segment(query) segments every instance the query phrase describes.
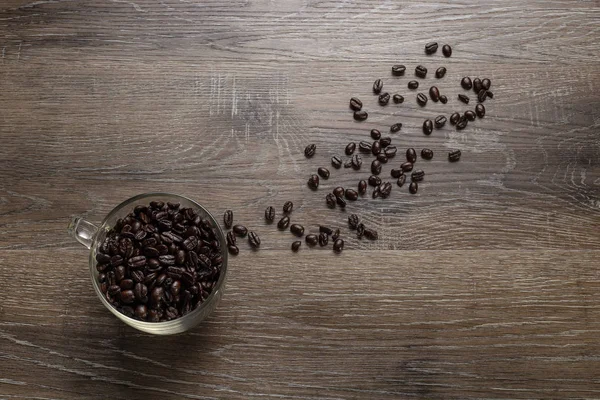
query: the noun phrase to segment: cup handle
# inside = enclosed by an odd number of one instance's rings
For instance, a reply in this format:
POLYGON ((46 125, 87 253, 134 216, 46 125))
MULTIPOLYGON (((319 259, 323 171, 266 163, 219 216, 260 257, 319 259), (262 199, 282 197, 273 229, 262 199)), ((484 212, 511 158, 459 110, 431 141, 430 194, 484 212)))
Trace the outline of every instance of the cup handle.
POLYGON ((93 242, 95 236, 98 231, 98 227, 91 223, 80 217, 77 216, 72 218, 67 230, 70 236, 74 238, 79 242, 89 249, 90 249, 93 242))

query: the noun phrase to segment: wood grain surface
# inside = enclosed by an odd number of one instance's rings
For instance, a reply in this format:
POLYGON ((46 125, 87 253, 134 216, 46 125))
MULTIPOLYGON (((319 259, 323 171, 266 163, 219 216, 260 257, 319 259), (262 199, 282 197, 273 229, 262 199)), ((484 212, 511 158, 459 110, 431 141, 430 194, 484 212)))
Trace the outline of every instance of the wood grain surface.
POLYGON ((0 399, 503 399, 600 399, 600 3, 596 1, 345 1, 59 0, 3 0, 0 13, 0 399), (235 219, 260 233, 263 244, 257 253, 242 243, 240 256, 231 259, 226 293, 215 314, 190 333, 160 338, 130 329, 105 310, 91 289, 86 252, 65 231, 73 214, 98 222, 120 201, 148 191, 174 192, 197 200, 220 218, 225 209, 234 209, 235 219), (406 147, 434 149, 434 160, 416 163, 427 175, 416 196, 395 185, 388 200, 361 198, 344 211, 325 208, 324 195, 336 186, 352 187, 369 175, 369 156, 360 172, 335 169, 315 194, 305 184, 309 176, 352 141, 368 140, 372 127, 386 133, 394 122, 403 122, 402 132, 390 135, 400 154, 384 167, 383 178, 401 162, 406 147), (314 232, 320 223, 341 228, 347 249, 336 256, 329 247, 289 251, 293 237, 263 222, 263 209, 272 204, 279 212, 284 201, 295 201, 292 219, 314 232), (449 125, 427 137, 420 132, 423 119, 472 108, 457 101, 462 76, 490 77, 495 99, 486 101, 487 115, 458 132, 449 125), (419 107, 406 85, 418 63, 430 69, 418 92, 437 85, 450 102, 419 107), (380 241, 357 240, 345 223, 349 213, 357 213, 366 224, 379 230, 380 241), (405 95, 405 104, 380 107, 370 87, 376 78, 384 79, 384 90, 405 95), (453 45, 452 58, 424 55, 424 44, 433 40, 453 45), (366 122, 355 122, 347 105, 351 95, 361 98, 370 116, 366 122), (391 77, 392 64, 406 64, 406 77, 391 77), (302 151, 309 142, 317 145, 317 155, 308 161, 302 151), (447 151, 461 149, 461 162, 448 163, 447 151), (438 66, 447 66, 447 76, 438 81, 432 74, 438 66))

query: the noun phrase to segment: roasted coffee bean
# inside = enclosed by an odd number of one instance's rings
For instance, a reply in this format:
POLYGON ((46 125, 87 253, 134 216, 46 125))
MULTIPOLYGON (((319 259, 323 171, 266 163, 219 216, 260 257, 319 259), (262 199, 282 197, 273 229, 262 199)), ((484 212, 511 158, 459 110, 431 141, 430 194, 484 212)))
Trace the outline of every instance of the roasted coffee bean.
POLYGON ((433 158, 433 154, 434 154, 432 150, 427 148, 423 148, 421 152, 421 157, 426 160, 430 160, 433 158))
POLYGON ((412 194, 416 194, 418 190, 418 186, 417 182, 414 182, 414 181, 410 183, 409 188, 409 192, 412 194))
POLYGON ((349 104, 350 108, 354 111, 359 111, 361 110, 363 105, 361 100, 355 97, 352 97, 350 100, 349 104))
POLYGON ((428 100, 427 99, 427 95, 426 97, 423 93, 419 93, 417 96, 417 103, 422 107, 426 105, 428 100))
POLYGON ((97 253, 96 256, 96 260, 98 264, 107 264, 111 262, 111 258, 109 255, 101 253, 97 253))
POLYGON ((302 241, 294 241, 291 246, 292 251, 294 252, 298 252, 301 246, 302 241))
POLYGON ((371 146, 371 151, 373 155, 377 156, 381 151, 381 146, 379 141, 374 141, 372 145, 371 146))
POLYGON ((461 116, 457 124, 456 125, 456 129, 458 130, 462 130, 467 127, 468 121, 468 120, 465 115, 461 116))
POLYGON ((330 193, 326 195, 326 203, 329 208, 335 208, 336 202, 336 196, 330 193))
POLYGON ((144 272, 140 270, 132 270, 131 272, 130 270, 130 275, 134 282, 141 282, 144 280, 145 276, 144 277, 144 272))
POLYGON ((327 235, 324 233, 320 233, 318 236, 318 242, 321 248, 327 246, 329 239, 328 235, 327 235))
POLYGON ((356 148, 356 144, 353 142, 351 142, 347 144, 345 150, 345 154, 349 156, 353 154, 356 148))
POLYGON ((377 160, 373 160, 371 166, 371 170, 372 174, 377 175, 379 175, 381 172, 382 168, 382 164, 377 160))
POLYGON ((460 115, 458 112, 454 112, 453 115, 452 113, 449 120, 451 125, 456 125, 460 119, 460 115))
POLYGON ((230 210, 226 210, 223 217, 224 225, 227 229, 230 229, 232 225, 233 221, 233 212, 230 210))
POLYGON ((284 213, 287 214, 291 213, 293 209, 294 206, 292 201, 286 201, 283 206, 282 208, 284 213))
POLYGON ((380 197, 380 186, 376 186, 373 191, 372 194, 372 198, 375 199, 379 197, 380 197))
POLYGON ((402 95, 398 94, 394 94, 392 97, 394 103, 397 104, 402 104, 404 101, 404 97, 402 95))
POLYGON ((345 198, 350 201, 356 201, 358 198, 358 192, 352 189, 346 189, 345 194, 345 198))
MULTIPOLYGON (((159 229, 163 231, 168 231, 172 229, 172 225, 173 225, 171 221, 162 219, 164 220, 160 220, 158 224, 159 229)), ((224 215, 224 224, 226 224, 225 220, 227 211, 226 212, 224 215)))
POLYGON ((319 226, 319 231, 320 233, 324 233, 328 235, 332 235, 333 234, 333 230, 331 228, 324 226, 319 226))
POLYGON ((448 157, 450 162, 456 162, 460 160, 461 155, 461 151, 459 150, 455 150, 453 151, 448 153, 448 157))
POLYGON ((175 257, 172 255, 160 255, 158 259, 161 265, 166 266, 171 266, 175 265, 175 257))
POLYGON ((334 241, 333 248, 334 252, 339 253, 341 253, 343 250, 344 246, 344 242, 342 239, 338 239, 334 241))
POLYGON ((357 215, 355 214, 350 214, 348 217, 348 223, 349 227, 351 230, 355 230, 359 222, 359 219, 357 215))
POLYGON ((277 225, 278 229, 283 230, 287 229, 290 223, 290 218, 287 216, 283 216, 279 221, 277 225))
POLYGON ((476 115, 474 111, 470 110, 467 110, 464 114, 465 117, 470 121, 474 121, 476 119, 476 115))
POLYGON ((238 224, 239 225, 234 225, 232 229, 233 231, 237 236, 244 237, 247 235, 248 231, 248 230, 245 226, 238 224))
POLYGON ((436 86, 432 86, 429 90, 429 95, 432 101, 436 102, 440 101, 439 100, 440 95, 439 90, 436 86))
POLYGON ((490 79, 486 78, 484 78, 481 82, 482 88, 486 90, 489 90, 491 86, 491 82, 490 79))
POLYGON ((137 300, 144 303, 148 300, 147 299, 148 289, 146 285, 142 283, 136 283, 133 290, 134 295, 137 300))
POLYGON ((381 106, 386 106, 389 102, 390 98, 390 94, 386 92, 383 93, 378 96, 378 101, 381 106))
POLYGON ((447 121, 446 117, 442 115, 440 115, 435 118, 434 123, 436 128, 439 129, 443 127, 447 121))
POLYGON ((199 242, 197 237, 195 236, 191 236, 189 237, 182 242, 183 246, 186 250, 190 251, 196 248, 199 242))
POLYGON ((341 168, 342 164, 342 161, 340 157, 338 156, 333 156, 331 159, 331 163, 333 167, 337 169, 341 168))
POLYGON ((337 240, 340 236, 341 233, 339 228, 337 229, 336 229, 334 233, 331 236, 331 237, 333 241, 337 240))
POLYGON ((489 90, 487 90, 486 93, 487 97, 491 99, 493 99, 494 95, 492 94, 494 93, 489 90))
POLYGON ((393 168, 390 173, 391 177, 396 179, 400 177, 403 173, 403 171, 399 168, 393 168))
POLYGON ((379 140, 381 136, 381 132, 380 131, 376 129, 372 129, 370 132, 371 138, 375 140, 379 140))
POLYGON ((358 111, 355 111, 353 115, 353 118, 357 121, 363 121, 367 119, 368 118, 368 114, 366 111, 362 110, 358 111))
POLYGON ((121 289, 119 285, 110 285, 107 289, 107 294, 111 295, 109 296, 114 296, 120 293, 121 289))
POLYGON ((400 123, 396 123, 392 125, 391 124, 390 130, 392 133, 396 133, 400 131, 402 127, 402 124, 400 123))
POLYGON ((176 254, 175 256, 176 260, 176 264, 181 265, 182 265, 185 263, 186 257, 186 252, 183 250, 179 250, 176 254))
POLYGON ((336 196, 336 201, 337 205, 341 207, 341 208, 345 208, 347 204, 343 197, 339 196, 336 196))
POLYGON ((446 95, 440 95, 439 100, 442 104, 446 104, 448 101, 448 99, 446 95))
POLYGON ((111 261, 110 264, 112 267, 116 267, 122 264, 123 262, 124 261, 122 256, 120 255, 115 255, 111 257, 111 261))
POLYGON ((384 148, 390 145, 392 141, 391 137, 384 137, 380 139, 380 144, 382 148, 384 148))
POLYGON ((381 183, 381 178, 375 175, 371 175, 368 179, 368 184, 371 186, 375 187, 380 185, 381 183))
POLYGON ((406 158, 408 162, 415 163, 417 159, 417 154, 414 148, 410 148, 406 150, 406 158))
POLYGON ((361 141, 359 144, 359 149, 361 152, 370 153, 371 151, 371 143, 365 141, 361 141))
POLYGON ((477 104, 475 110, 476 115, 480 118, 483 118, 485 115, 485 108, 483 104, 477 104))
POLYGON ((312 247, 318 244, 318 239, 317 235, 313 234, 308 234, 307 236, 306 234, 305 240, 306 244, 311 247, 312 247))
POLYGON ((130 304, 134 302, 135 298, 135 296, 132 290, 124 290, 120 292, 120 299, 123 303, 130 304))
POLYGON ((376 157, 377 160, 383 164, 384 164, 388 162, 388 157, 384 154, 386 153, 379 153, 376 157))
POLYGON ((388 198, 391 193, 392 186, 390 182, 386 182, 382 184, 379 191, 380 191, 380 194, 383 199, 388 198))
POLYGON ((413 80, 408 82, 408 89, 415 90, 417 89, 419 85, 418 81, 413 80))
POLYGON ((352 168, 356 170, 358 170, 361 168, 362 164, 362 157, 358 156, 360 155, 354 154, 351 160, 352 168))
POLYGON ((406 181, 406 176, 403 172, 398 178, 397 181, 397 185, 400 187, 402 187, 406 181))
POLYGON ((468 104, 470 99, 469 98, 469 97, 463 94, 459 94, 458 97, 458 99, 462 102, 466 104, 468 104))
POLYGON ((461 85, 463 89, 468 90, 470 90, 473 86, 473 84, 470 77, 463 77, 461 81, 461 85))
POLYGON ((370 228, 366 228, 364 231, 364 237, 370 240, 377 240, 378 238, 378 234, 376 230, 370 228))
POLYGON ((313 157, 316 151, 316 145, 314 144, 310 144, 306 146, 304 153, 307 158, 309 158, 313 157))
POLYGON ((452 47, 446 44, 442 46, 442 52, 445 57, 451 57, 452 53, 452 47))
POLYGON ((415 75, 420 78, 426 78, 427 70, 428 69, 421 65, 418 65, 415 69, 415 75))
POLYGON ((319 185, 319 177, 320 176, 312 174, 314 175, 311 175, 307 182, 308 186, 313 190, 317 190, 317 189, 319 185))
POLYGON ((422 127, 424 135, 429 135, 432 133, 433 129, 433 123, 430 119, 426 119, 423 124, 423 127, 422 127))
POLYGON ((274 207, 270 206, 265 209, 265 218, 268 222, 272 222, 275 218, 275 211, 274 207))
POLYGON ((482 89, 478 94, 478 99, 479 103, 483 103, 486 99, 488 96, 488 92, 486 89, 482 89))
POLYGON ((395 156, 397 152, 397 148, 394 146, 389 146, 384 149, 384 155, 385 153, 386 157, 391 158, 395 156))
POLYGON ((397 76, 401 76, 405 74, 406 67, 403 65, 398 64, 392 66, 392 75, 397 76))
POLYGON ((436 70, 435 75, 437 79, 439 79, 443 78, 445 75, 447 71, 448 70, 444 67, 440 67, 436 70))
POLYGON ((135 312, 135 316, 139 318, 140 320, 144 320, 146 319, 148 315, 148 311, 146 306, 144 305, 138 305, 135 309, 134 314, 135 312))
POLYGON ((146 264, 147 261, 145 256, 141 255, 139 256, 133 257, 129 259, 127 263, 130 268, 133 269, 138 269, 143 268, 146 264))
POLYGON ((357 238, 360 239, 363 237, 365 229, 365 227, 363 223, 359 223, 356 230, 357 230, 357 238))
POLYGON ((423 180, 425 175, 425 172, 422 170, 415 170, 417 171, 413 171, 411 175, 411 178, 413 182, 419 182, 423 180))
POLYGON ((248 234, 248 241, 251 247, 255 249, 257 249, 260 247, 261 241, 257 233, 253 231, 250 231, 248 234))
POLYGON ((378 79, 374 81, 373 86, 373 92, 376 94, 380 94, 383 87, 383 83, 381 79, 378 79))
POLYGON ((358 192, 360 195, 364 195, 366 193, 367 189, 367 182, 364 180, 360 180, 358 184, 358 192))
POLYGON ((408 172, 412 171, 413 167, 413 163, 412 163, 408 161, 401 164, 400 167, 401 168, 403 172, 408 172))
POLYGON ((345 192, 345 189, 343 187, 339 186, 335 188, 334 189, 332 192, 335 196, 343 196, 345 192))
POLYGON ((430 42, 425 45, 425 53, 429 55, 433 54, 436 52, 437 52, 438 47, 438 43, 436 42, 430 42))
POLYGON ((479 93, 483 87, 482 86, 482 82, 480 78, 475 78, 473 81, 473 89, 475 93, 479 93))
POLYGON ((300 237, 304 235, 304 228, 302 225, 296 224, 292 224, 290 227, 290 231, 296 236, 300 237))
POLYGON ((226 237, 226 241, 228 245, 235 245, 236 243, 236 237, 234 232, 231 231, 227 233, 226 237))
POLYGON ((234 255, 234 256, 239 254, 239 248, 237 246, 233 245, 228 245, 227 248, 228 248, 228 252, 232 255, 234 255))

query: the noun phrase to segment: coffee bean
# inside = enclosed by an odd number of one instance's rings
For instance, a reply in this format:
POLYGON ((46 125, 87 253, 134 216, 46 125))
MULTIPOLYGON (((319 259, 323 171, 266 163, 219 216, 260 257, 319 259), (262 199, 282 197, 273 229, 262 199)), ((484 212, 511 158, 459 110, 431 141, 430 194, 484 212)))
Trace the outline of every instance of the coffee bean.
POLYGON ((402 123, 396 123, 392 125, 391 124, 390 130, 392 133, 396 133, 400 131, 402 127, 402 123))
POLYGON ((286 201, 283 206, 283 212, 286 214, 288 214, 292 212, 294 206, 292 201, 286 201))
POLYGON ((338 239, 334 241, 333 248, 334 252, 339 253, 341 253, 343 250, 344 246, 344 242, 342 239, 338 239))
POLYGON ((364 237, 370 240, 377 240, 378 238, 378 234, 376 230, 368 228, 367 227, 364 231, 364 237))
POLYGON ((445 57, 451 57, 452 53, 452 47, 446 44, 442 47, 442 52, 445 57))
POLYGON ((319 231, 320 233, 324 233, 328 235, 332 235, 333 234, 333 230, 331 228, 324 226, 319 226, 319 231))
POLYGON ((397 185, 400 187, 402 187, 406 181, 406 176, 405 174, 401 174, 398 178, 397 181, 397 185))
POLYGON ((452 113, 449 120, 451 125, 456 125, 460 119, 460 115, 458 112, 454 112, 453 115, 452 113))
POLYGON ((448 153, 448 157, 450 162, 456 162, 460 160, 461 155, 461 151, 459 150, 455 150, 453 151, 448 153))
POLYGON ((421 65, 418 65, 415 70, 415 74, 416 76, 424 79, 425 77, 426 79, 427 70, 428 69, 421 65))
POLYGON ((359 223, 356 230, 357 230, 357 238, 360 239, 364 236, 365 227, 363 223, 359 223))
POLYGON ((226 237, 226 241, 228 245, 235 245, 236 243, 236 237, 234 232, 231 231, 227 233, 226 237))
POLYGON ((468 104, 470 99, 469 98, 469 97, 463 94, 459 94, 458 97, 458 99, 462 102, 466 104, 468 104))
POLYGON ((379 140, 381 136, 381 132, 380 131, 376 129, 372 129, 370 132, 371 137, 375 140, 379 140))
POLYGON ((425 45, 425 53, 429 55, 433 54, 437 51, 438 47, 438 43, 436 42, 430 42, 425 45))
POLYGON ((392 75, 397 76, 401 76, 405 74, 406 67, 403 65, 399 65, 393 65, 392 68, 392 75))
POLYGON ((296 236, 300 237, 304 235, 304 228, 302 225, 296 224, 292 224, 290 227, 290 231, 296 236))
POLYGON ((461 81, 461 85, 463 89, 468 90, 470 90, 473 86, 472 82, 470 77, 463 77, 461 81))
POLYGON ((456 129, 458 130, 462 130, 467 127, 468 121, 468 120, 465 115, 461 116, 457 124, 456 125, 456 129))
POLYGON ((440 95, 439 101, 443 104, 446 104, 448 101, 448 99, 446 95, 440 95))
POLYGON ((381 146, 379 141, 374 141, 372 145, 371 146, 371 150, 372 154, 376 156, 381 153, 381 146))
POLYGON ((124 290, 120 292, 120 299, 123 303, 130 304, 134 302, 135 298, 134 292, 131 290, 124 290))
POLYGON ((382 148, 384 148, 390 145, 392 141, 391 137, 384 137, 380 139, 380 144, 382 148))
POLYGON ((137 300, 144 303, 147 301, 148 287, 142 283, 136 283, 133 290, 134 295, 137 300))
POLYGON ((439 100, 440 95, 439 90, 436 86, 432 86, 429 90, 429 95, 432 101, 436 102, 440 101, 439 100))
POLYGON ((412 171, 411 178, 413 182, 419 182, 423 180, 425 175, 425 172, 422 170, 417 170, 413 172, 412 171))
POLYGON ((365 141, 361 141, 359 144, 359 150, 362 152, 366 153, 370 153, 371 151, 371 143, 365 141))
POLYGON ((421 157, 426 160, 430 160, 433 158, 433 154, 434 154, 432 150, 427 148, 423 148, 421 152, 421 157))
POLYGON ((482 88, 482 83, 481 79, 477 78, 476 77, 473 81, 473 89, 475 93, 479 93, 483 87, 482 88))
POLYGON ((486 90, 489 90, 491 86, 491 82, 490 79, 486 78, 484 78, 481 82, 482 88, 486 90))
POLYGON ((269 222, 270 222, 274 221, 275 217, 275 209, 271 206, 270 206, 265 209, 265 219, 269 222))
POLYGON ((348 160, 344 162, 344 168, 350 168, 352 165, 351 159, 348 159, 348 160))
POLYGON ((339 196, 336 196, 336 201, 337 205, 341 207, 341 208, 345 208, 347 204, 343 197, 339 196))
POLYGON ((367 119, 368 118, 368 114, 366 111, 362 110, 358 111, 355 111, 353 115, 353 118, 357 121, 363 121, 367 119))
POLYGON ((355 230, 359 222, 359 219, 357 215, 355 214, 350 214, 348 217, 348 223, 349 227, 351 230, 355 230))
POLYGON ((334 233, 333 233, 331 237, 333 241, 337 240, 340 236, 341 233, 339 228, 337 229, 336 229, 334 233))
POLYGON ((493 99, 494 95, 492 94, 494 93, 489 90, 487 90, 486 93, 487 97, 491 99, 493 99))
POLYGON ((302 241, 294 241, 291 246, 292 251, 294 252, 298 252, 301 246, 302 241))
POLYGON ((318 175, 322 178, 324 179, 328 179, 330 175, 330 174, 329 170, 323 167, 319 167, 317 171, 318 175))
POLYGON ((434 121, 435 126, 437 129, 441 129, 445 124, 447 120, 445 116, 441 115, 440 115, 436 117, 434 121))
POLYGON ((245 226, 241 225, 237 224, 239 225, 234 225, 232 229, 233 231, 237 236, 244 237, 247 235, 248 231, 248 230, 245 226))
POLYGON ((351 142, 347 144, 345 150, 345 154, 349 156, 353 154, 356 148, 356 144, 353 142, 351 142))
POLYGON ((379 94, 381 91, 383 87, 383 83, 381 79, 378 79, 374 81, 373 86, 373 91, 375 94, 379 94))
POLYGON ((398 94, 394 94, 392 97, 394 103, 397 104, 402 104, 404 101, 404 97, 402 95, 398 94))
POLYGON ((483 118, 485 115, 485 108, 483 104, 477 104, 475 110, 476 114, 479 118, 483 118))
POLYGON ((355 97, 352 97, 349 104, 350 108, 354 111, 359 111, 361 110, 363 105, 361 100, 355 97))
POLYGON ((401 164, 400 167, 401 168, 403 172, 408 172, 412 171, 413 167, 413 163, 412 163, 408 161, 401 164))
POLYGON ((310 144, 306 146, 304 153, 307 158, 309 158, 313 157, 316 151, 316 145, 314 144, 310 144))
POLYGON ((419 93, 417 96, 417 103, 422 107, 424 107, 427 103, 428 99, 427 98, 423 93, 419 93))
POLYGON ((352 189, 346 189, 345 194, 345 198, 350 201, 356 201, 358 198, 358 192, 352 189))
POLYGON ((368 179, 368 184, 371 186, 375 187, 380 185, 381 183, 381 178, 375 175, 371 175, 368 179))
POLYGON ((339 186, 335 188, 334 189, 332 192, 335 196, 343 196, 345 192, 345 189, 343 187, 339 186))
POLYGON ((134 285, 134 281, 131 279, 123 279, 120 283, 119 285, 121 289, 125 290, 129 289, 133 289, 134 285))
POLYGON ((337 169, 341 168, 342 164, 342 159, 338 156, 333 156, 331 159, 331 163, 333 167, 337 169))
POLYGON ((358 170, 361 168, 362 164, 362 159, 359 155, 355 154, 352 158, 351 160, 352 168, 356 170, 358 170))
POLYGON ((389 103, 390 97, 389 93, 385 92, 381 94, 380 93, 378 100, 378 101, 381 106, 385 106, 389 103))
POLYGON ((478 96, 477 95, 479 103, 483 103, 486 99, 488 96, 488 91, 485 89, 481 89, 483 90, 479 91, 478 96))
POLYGON ((476 115, 474 111, 470 110, 467 110, 464 114, 465 117, 470 121, 474 121, 476 119, 476 115))
POLYGON ((391 193, 392 186, 390 182, 384 182, 380 187, 379 191, 382 198, 384 199, 388 198, 391 193))
POLYGON ((183 246, 186 250, 190 251, 196 248, 199 242, 197 237, 195 236, 191 236, 189 237, 182 242, 183 246))
POLYGON ((328 235, 327 235, 324 233, 320 233, 318 236, 318 242, 321 248, 327 246, 329 239, 328 235))
POLYGON ((444 67, 439 67, 436 71, 435 75, 437 79, 440 79, 444 77, 447 71, 448 70, 444 67))
POLYGON ((146 264, 147 260, 145 256, 141 255, 139 256, 133 257, 129 259, 127 263, 130 269, 138 269, 143 268, 146 264))
POLYGON ((417 182, 411 182, 409 186, 409 192, 412 194, 416 194, 418 190, 418 186, 417 182))
POLYGON ((309 234, 305 236, 305 241, 308 246, 313 247, 318 244, 318 239, 317 235, 313 234, 309 234))
POLYGON ((231 255, 235 255, 234 256, 239 254, 239 248, 237 246, 233 245, 228 245, 228 250, 231 255))
POLYGON ((259 248, 261 243, 259 236, 254 232, 252 231, 251 230, 248 234, 248 240, 251 247, 255 249, 259 248))
POLYGON ((336 202, 336 196, 330 193, 326 195, 326 203, 329 208, 335 208, 336 202))
POLYGON ((384 153, 386 156, 386 157, 390 158, 394 157, 397 151, 397 148, 394 146, 389 146, 384 149, 384 153))
POLYGON ((367 187, 367 182, 364 180, 360 180, 358 184, 358 192, 360 195, 364 195, 366 193, 367 187))
POLYGON ((314 175, 311 175, 307 182, 308 186, 313 190, 317 190, 317 189, 319 185, 319 177, 320 176, 312 174, 314 175))
POLYGON ((379 153, 376 157, 377 160, 383 164, 384 164, 388 162, 388 157, 384 154, 386 153, 379 153))
POLYGON ((224 225, 227 229, 231 228, 233 220, 233 212, 230 210, 226 210, 223 217, 224 225))
POLYGON ((371 166, 371 170, 372 174, 377 175, 379 175, 381 172, 382 168, 382 164, 377 160, 373 160, 371 166))
POLYGON ((408 89, 415 90, 417 89, 419 85, 418 81, 413 80, 408 82, 408 89))
POLYGON ((144 280, 145 276, 143 271, 139 270, 133 270, 129 272, 134 282, 141 282, 144 280))
POLYGON ((399 178, 403 173, 403 171, 399 168, 395 168, 390 171, 390 173, 391 177, 395 179, 399 178))
POLYGON ((290 223, 290 218, 287 216, 285 216, 281 218, 277 224, 278 229, 283 230, 287 229, 290 223))
POLYGON ((417 154, 414 148, 408 148, 406 152, 406 157, 407 161, 414 164, 416 162, 417 158, 417 154))
POLYGON ((433 129, 433 123, 430 119, 426 119, 423 124, 423 127, 422 127, 424 135, 429 135, 432 133, 433 129))

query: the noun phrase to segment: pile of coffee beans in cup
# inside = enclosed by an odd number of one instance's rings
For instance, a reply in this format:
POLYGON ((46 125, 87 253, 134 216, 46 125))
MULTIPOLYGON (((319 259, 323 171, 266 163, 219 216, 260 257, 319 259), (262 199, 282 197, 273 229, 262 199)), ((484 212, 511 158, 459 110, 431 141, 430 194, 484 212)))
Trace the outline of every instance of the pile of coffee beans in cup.
POLYGON ((170 321, 183 316, 200 306, 211 293, 219 278, 223 261, 221 246, 215 229, 209 219, 201 217, 193 208, 181 208, 180 204, 153 201, 146 205, 137 205, 125 218, 119 219, 109 231, 97 250, 96 257, 99 284, 101 291, 109 303, 124 315, 141 321, 156 322, 170 321))

